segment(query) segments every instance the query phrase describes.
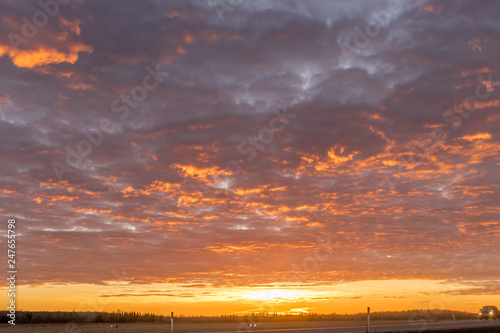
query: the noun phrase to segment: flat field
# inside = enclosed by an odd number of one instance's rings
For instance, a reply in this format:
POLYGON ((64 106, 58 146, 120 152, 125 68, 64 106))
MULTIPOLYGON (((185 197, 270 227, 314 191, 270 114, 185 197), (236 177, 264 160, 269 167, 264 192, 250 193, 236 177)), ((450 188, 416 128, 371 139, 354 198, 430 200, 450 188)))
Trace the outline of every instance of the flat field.
MULTIPOLYGON (((90 323, 88 324, 40 324, 18 325, 14 327, 10 325, 4 325, 0 326, 0 332, 13 332, 48 333, 133 333, 139 332, 164 333, 170 333, 170 323, 118 323, 118 328, 111 328, 110 324, 90 323)), ((176 333, 214 332, 235 331, 240 330, 242 333, 267 329, 308 328, 332 327, 355 326, 363 326, 367 322, 353 321, 303 321, 281 322, 256 322, 257 327, 249 327, 247 322, 233 323, 229 322, 217 323, 175 323, 174 331, 176 333)), ((396 324, 409 322, 408 321, 378 321, 373 325, 396 324)))
MULTIPOLYGON (((102 324, 90 323, 88 324, 39 324, 19 325, 13 326, 4 324, 0 326, 0 332, 54 333, 135 333, 139 332, 150 333, 170 333, 170 323, 119 323, 117 328, 111 328, 109 324, 102 324)), ((248 323, 177 323, 174 328, 175 333, 217 332, 232 331, 249 332, 267 329, 319 328, 324 327, 364 326, 366 322, 354 321, 322 321, 300 322, 293 322, 273 322, 257 323, 257 327, 248 327, 248 323)), ((482 327, 478 328, 449 329, 441 330, 429 330, 424 332, 433 333, 500 333, 500 327, 482 327)), ((378 321, 372 324, 372 332, 376 332, 376 325, 406 324, 409 321, 378 321)))

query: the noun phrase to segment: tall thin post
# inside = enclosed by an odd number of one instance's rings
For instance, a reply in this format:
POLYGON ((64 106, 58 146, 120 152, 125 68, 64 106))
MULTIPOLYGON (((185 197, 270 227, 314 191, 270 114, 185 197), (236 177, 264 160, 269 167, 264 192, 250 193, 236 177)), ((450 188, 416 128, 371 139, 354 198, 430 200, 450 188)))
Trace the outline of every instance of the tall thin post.
POLYGON ((171 312, 171 333, 173 333, 174 327, 173 316, 173 312, 171 312))
POLYGON ((367 327, 366 332, 369 333, 370 331, 370 307, 367 307, 367 327))

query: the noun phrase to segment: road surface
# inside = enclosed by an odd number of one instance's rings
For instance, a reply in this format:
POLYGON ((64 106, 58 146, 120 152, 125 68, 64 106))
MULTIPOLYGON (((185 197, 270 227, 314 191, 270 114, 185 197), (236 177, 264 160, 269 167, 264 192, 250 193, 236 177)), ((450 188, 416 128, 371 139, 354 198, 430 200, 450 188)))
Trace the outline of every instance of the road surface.
MULTIPOLYGON (((369 331, 373 333, 394 332, 415 332, 429 330, 436 330, 483 327, 500 327, 500 320, 489 320, 485 321, 475 320, 460 320, 456 321, 436 322, 423 322, 403 324, 387 325, 372 325, 369 331)), ((225 333, 242 333, 246 332, 265 333, 366 333, 366 326, 352 326, 350 327, 313 328, 291 329, 261 330, 257 328, 249 327, 240 331, 228 332, 222 332, 225 333)))

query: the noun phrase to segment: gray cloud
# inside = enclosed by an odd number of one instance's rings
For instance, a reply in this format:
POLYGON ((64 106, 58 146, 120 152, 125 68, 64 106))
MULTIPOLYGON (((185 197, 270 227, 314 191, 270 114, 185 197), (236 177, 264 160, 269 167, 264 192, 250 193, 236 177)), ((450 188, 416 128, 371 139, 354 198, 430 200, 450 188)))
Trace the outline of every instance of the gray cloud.
POLYGON ((22 262, 24 283, 71 282, 102 283, 110 278, 109 267, 127 267, 135 283, 170 281, 195 284, 234 285, 268 283, 315 251, 317 235, 330 235, 336 244, 335 257, 321 264, 314 276, 317 281, 328 281, 391 278, 442 278, 488 279, 500 272, 480 252, 497 250, 498 222, 498 95, 496 89, 456 130, 442 117, 445 111, 475 92, 479 74, 498 82, 498 5, 490 1, 405 3, 369 44, 346 59, 339 45, 357 28, 364 29, 372 13, 388 9, 388 2, 321 2, 275 1, 240 5, 220 19, 213 5, 194 2, 73 2, 66 6, 16 54, 9 53, 8 32, 20 30, 21 18, 40 10, 36 2, 0 4, 0 111, 2 215, 18 218, 23 249, 22 262), (75 150, 80 142, 89 140, 83 132, 98 129, 102 118, 109 118, 120 129, 106 134, 78 168, 71 167, 60 182, 51 165, 55 161, 66 166, 67 146, 75 150), (147 68, 157 66, 170 74, 123 119, 110 106, 116 99, 142 84, 147 68), (254 161, 237 151, 240 144, 267 127, 280 106, 296 116, 257 153, 254 161), (431 136, 433 128, 442 128, 447 138, 435 146, 434 152, 404 171, 398 170, 398 155, 407 159, 414 145, 431 136), (21 64, 21 54, 33 62, 45 51, 54 56, 33 67, 21 64), (239 174, 225 171, 229 160, 239 161, 239 174), (384 174, 399 178, 392 189, 384 186, 384 174), (220 271, 241 273, 243 277, 222 277, 220 271), (490 135, 465 140, 479 133, 490 135))

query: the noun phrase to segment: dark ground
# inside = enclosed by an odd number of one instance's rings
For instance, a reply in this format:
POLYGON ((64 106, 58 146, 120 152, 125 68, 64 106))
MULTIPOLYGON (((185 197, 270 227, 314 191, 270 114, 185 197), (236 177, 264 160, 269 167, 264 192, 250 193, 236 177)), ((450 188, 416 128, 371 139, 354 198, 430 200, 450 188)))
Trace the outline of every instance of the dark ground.
POLYGON ((500 333, 500 327, 483 327, 481 328, 467 328, 459 329, 437 330, 431 330, 419 331, 409 332, 412 333, 419 333, 423 332, 428 333, 500 333))

